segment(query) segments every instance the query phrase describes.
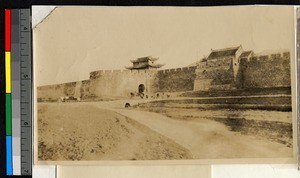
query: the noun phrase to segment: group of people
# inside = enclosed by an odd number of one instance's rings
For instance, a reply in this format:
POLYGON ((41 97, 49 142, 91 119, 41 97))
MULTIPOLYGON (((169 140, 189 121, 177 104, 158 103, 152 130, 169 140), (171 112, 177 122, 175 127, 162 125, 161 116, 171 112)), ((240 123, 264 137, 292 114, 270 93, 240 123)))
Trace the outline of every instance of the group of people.
POLYGON ((142 99, 146 98, 145 99, 151 98, 152 99, 159 99, 170 98, 170 94, 160 93, 158 92, 150 96, 147 96, 149 95, 142 93, 144 92, 131 92, 130 95, 131 100, 132 98, 137 97, 142 99))
POLYGON ((63 96, 65 97, 60 97, 59 102, 67 102, 76 101, 80 101, 81 100, 80 97, 76 97, 78 98, 72 96, 68 97, 70 96, 63 96))

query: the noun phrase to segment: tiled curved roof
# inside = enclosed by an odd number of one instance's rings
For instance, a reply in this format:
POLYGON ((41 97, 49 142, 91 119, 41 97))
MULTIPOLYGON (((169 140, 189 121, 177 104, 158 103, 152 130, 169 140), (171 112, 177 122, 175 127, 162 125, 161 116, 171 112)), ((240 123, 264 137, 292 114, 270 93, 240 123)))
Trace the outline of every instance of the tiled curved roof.
POLYGON ((247 51, 243 52, 240 56, 240 58, 247 57, 251 54, 252 51, 247 51))
POLYGON ((140 62, 155 61, 159 59, 157 58, 155 58, 151 56, 149 56, 145 57, 138 58, 135 60, 131 60, 131 62, 136 63, 136 62, 140 62))
POLYGON ((208 57, 207 59, 210 59, 222 57, 231 56, 235 55, 238 50, 241 47, 239 46, 240 47, 228 48, 217 50, 212 50, 212 51, 208 57))

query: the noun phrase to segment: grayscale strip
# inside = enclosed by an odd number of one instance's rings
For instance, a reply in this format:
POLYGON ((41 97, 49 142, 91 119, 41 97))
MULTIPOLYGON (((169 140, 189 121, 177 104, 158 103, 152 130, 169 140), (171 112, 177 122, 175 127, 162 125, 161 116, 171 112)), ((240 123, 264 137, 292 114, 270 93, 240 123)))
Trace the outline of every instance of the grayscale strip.
POLYGON ((11 57, 12 61, 11 65, 12 77, 12 144, 13 166, 13 175, 21 175, 21 149, 20 151, 21 143, 21 127, 20 120, 21 122, 20 109, 20 55, 20 14, 19 10, 13 8, 12 13, 12 17, 11 21, 12 25, 11 30, 11 57))
POLYGON ((32 110, 31 112, 32 106, 32 53, 31 46, 32 48, 31 37, 31 18, 30 9, 21 9, 20 12, 20 69, 21 67, 20 74, 20 93, 21 99, 20 97, 21 119, 21 175, 32 175, 32 110))

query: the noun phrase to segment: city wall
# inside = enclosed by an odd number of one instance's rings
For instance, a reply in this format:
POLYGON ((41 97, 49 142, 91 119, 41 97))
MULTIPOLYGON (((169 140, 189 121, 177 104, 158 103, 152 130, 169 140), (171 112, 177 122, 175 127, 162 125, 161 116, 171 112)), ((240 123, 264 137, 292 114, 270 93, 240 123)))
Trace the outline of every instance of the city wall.
POLYGON ((219 90, 226 89, 230 89, 234 82, 234 75, 232 58, 224 58, 220 59, 214 60, 209 60, 200 62, 196 71, 196 79, 194 87, 195 90, 204 90, 215 89, 219 90))
POLYGON ((291 87, 291 73, 290 52, 285 52, 283 53, 277 53, 266 55, 256 56, 249 58, 242 58, 233 63, 233 58, 225 58, 214 60, 209 60, 200 62, 196 71, 196 78, 194 88, 194 90, 230 90, 234 89, 257 88, 287 87, 291 87), (233 68, 237 66, 237 73, 235 78, 233 68))
POLYGON ((155 92, 173 92, 192 91, 194 88, 194 82, 196 77, 196 73, 195 72, 197 67, 186 67, 184 68, 180 68, 165 70, 159 70, 156 75, 154 79, 154 83, 153 87, 155 92))
POLYGON ((291 66, 290 59, 289 55, 286 56, 272 55, 269 56, 252 57, 248 60, 244 59, 241 59, 240 70, 243 70, 239 73, 240 81, 240 88, 259 88, 282 87, 291 87, 291 66))
POLYGON ((189 91, 193 90, 194 80, 196 76, 195 71, 196 67, 184 67, 186 68, 181 68, 161 70, 112 70, 104 71, 106 70, 92 72, 90 75, 90 92, 97 96, 102 97, 108 97, 112 96, 121 97, 129 97, 133 93, 138 92, 138 88, 141 84, 145 86, 145 94, 151 95, 151 94, 159 92, 172 92, 189 91))
POLYGON ((158 92, 171 92, 192 91, 196 75, 195 73, 196 67, 184 67, 186 68, 181 68, 161 70, 105 70, 95 71, 90 73, 90 79, 82 81, 65 83, 61 84, 38 87, 38 99, 45 101, 55 101, 65 96, 80 97, 86 99, 91 97, 110 98, 130 97, 132 93, 137 94, 139 85, 144 85, 145 89, 144 93, 150 96, 158 92))
POLYGON ((104 70, 100 71, 95 71, 90 74, 90 85, 89 89, 92 94, 98 97, 130 97, 131 93, 138 92, 138 87, 142 84, 145 88, 145 93, 149 93, 154 92, 153 89, 154 79, 157 72, 156 70, 104 70))
POLYGON ((57 101, 60 97, 69 96, 75 96, 76 85, 80 84, 82 82, 71 82, 67 83, 53 85, 49 85, 43 86, 37 88, 37 96, 38 100, 47 101, 57 101))
POLYGON ((65 96, 79 97, 83 99, 96 97, 105 98, 128 98, 133 94, 137 93, 140 85, 144 85, 145 89, 144 93, 150 97, 152 95, 158 92, 180 92, 198 90, 224 90, 250 88, 285 87, 291 87, 290 72, 290 59, 289 55, 277 54, 276 55, 260 56, 253 57, 249 59, 244 58, 240 60, 237 75, 237 80, 234 82, 233 64, 230 59, 211 61, 207 63, 201 63, 196 67, 190 67, 162 70, 103 70, 91 72, 89 80, 37 87, 38 99, 41 101, 56 101, 65 96))

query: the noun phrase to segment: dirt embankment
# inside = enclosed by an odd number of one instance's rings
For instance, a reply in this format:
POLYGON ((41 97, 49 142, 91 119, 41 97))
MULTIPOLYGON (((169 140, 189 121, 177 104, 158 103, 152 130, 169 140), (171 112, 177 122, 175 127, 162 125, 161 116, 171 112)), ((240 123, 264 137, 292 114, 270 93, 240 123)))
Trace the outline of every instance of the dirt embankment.
POLYGON ((252 88, 236 90, 223 90, 217 91, 219 90, 203 91, 191 91, 185 92, 180 95, 183 97, 213 97, 232 96, 248 96, 267 95, 285 95, 290 96, 291 94, 291 87, 275 87, 273 88, 252 88))
POLYGON ((205 110, 213 110, 230 109, 257 110, 280 111, 285 111, 287 112, 292 111, 291 100, 291 96, 281 95, 283 96, 252 96, 230 97, 220 98, 216 97, 196 98, 189 98, 158 100, 153 101, 146 103, 141 104, 137 106, 140 107, 149 108, 153 107, 176 108, 196 109, 205 110))
POLYGON ((189 151, 168 138, 157 133, 145 126, 131 119, 111 111, 94 107, 94 106, 69 103, 40 103, 38 106, 38 159, 51 161, 74 160, 147 160, 170 159, 188 159, 192 157, 189 151))

